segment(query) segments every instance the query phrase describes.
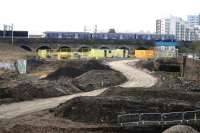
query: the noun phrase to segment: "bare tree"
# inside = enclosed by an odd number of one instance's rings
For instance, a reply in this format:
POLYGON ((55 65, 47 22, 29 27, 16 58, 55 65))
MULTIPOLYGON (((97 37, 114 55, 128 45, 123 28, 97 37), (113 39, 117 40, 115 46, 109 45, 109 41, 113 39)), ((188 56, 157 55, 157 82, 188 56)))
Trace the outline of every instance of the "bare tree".
POLYGON ((115 29, 114 28, 110 28, 112 29, 109 29, 108 33, 116 33, 115 29))

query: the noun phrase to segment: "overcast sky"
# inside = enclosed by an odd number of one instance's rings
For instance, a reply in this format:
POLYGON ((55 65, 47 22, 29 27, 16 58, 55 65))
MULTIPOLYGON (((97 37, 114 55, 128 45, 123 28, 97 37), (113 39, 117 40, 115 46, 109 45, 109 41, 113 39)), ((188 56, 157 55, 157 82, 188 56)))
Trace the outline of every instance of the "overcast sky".
POLYGON ((29 30, 31 34, 40 33, 46 31, 83 31, 85 25, 89 29, 94 30, 94 25, 98 25, 98 31, 106 31, 110 28, 115 28, 117 32, 134 32, 145 31, 155 32, 155 19, 165 17, 171 15, 179 16, 185 18, 190 14, 200 14, 200 0, 0 0, 1 7, 0 10, 0 28, 1 30, 4 24, 9 24, 13 23, 16 30, 29 30))

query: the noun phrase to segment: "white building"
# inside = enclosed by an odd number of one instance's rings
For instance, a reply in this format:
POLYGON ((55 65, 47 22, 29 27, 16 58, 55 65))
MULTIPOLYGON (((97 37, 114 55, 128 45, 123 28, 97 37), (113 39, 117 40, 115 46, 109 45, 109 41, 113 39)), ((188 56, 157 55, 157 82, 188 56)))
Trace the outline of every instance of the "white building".
POLYGON ((198 15, 188 15, 187 20, 190 26, 193 27, 197 25, 200 25, 200 14, 198 15))
POLYGON ((156 20, 156 33, 159 34, 169 34, 167 33, 168 27, 166 26, 168 26, 167 22, 165 18, 161 19, 156 20))
POLYGON ((199 36, 200 32, 200 28, 195 26, 190 26, 189 23, 181 18, 175 17, 176 16, 171 16, 167 18, 164 18, 156 20, 156 33, 159 34, 169 34, 174 35, 176 36, 176 40, 181 41, 185 41, 200 40, 198 36, 199 36))
POLYGON ((197 26, 192 27, 191 31, 192 37, 191 35, 191 40, 200 40, 200 25, 195 25, 197 26))

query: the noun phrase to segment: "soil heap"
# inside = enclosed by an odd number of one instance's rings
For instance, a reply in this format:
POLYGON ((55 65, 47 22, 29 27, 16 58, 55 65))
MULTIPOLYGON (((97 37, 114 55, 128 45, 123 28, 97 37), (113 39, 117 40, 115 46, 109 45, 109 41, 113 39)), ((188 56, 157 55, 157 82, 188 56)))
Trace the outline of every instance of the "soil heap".
POLYGON ((112 86, 125 82, 126 78, 120 73, 116 71, 111 70, 109 66, 104 65, 101 61, 92 60, 84 61, 81 60, 79 61, 58 62, 56 65, 55 62, 34 62, 32 66, 36 66, 35 70, 32 69, 31 71, 41 70, 40 67, 48 69, 57 68, 56 72, 52 72, 48 77, 44 79, 40 79, 27 75, 20 75, 14 72, 7 72, 0 75, 1 80, 0 83, 0 104, 6 103, 30 100, 40 98, 46 98, 62 96, 82 92, 86 92, 92 90, 99 89, 103 87, 112 86))

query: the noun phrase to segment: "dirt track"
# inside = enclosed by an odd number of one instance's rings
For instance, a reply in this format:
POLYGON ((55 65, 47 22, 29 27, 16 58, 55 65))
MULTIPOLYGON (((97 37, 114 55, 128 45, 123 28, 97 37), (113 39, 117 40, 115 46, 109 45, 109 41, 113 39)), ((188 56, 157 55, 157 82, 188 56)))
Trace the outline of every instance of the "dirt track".
MULTIPOLYGON (((4 105, 0 106, 0 119, 4 119, 15 118, 15 117, 31 113, 36 112, 43 110, 52 108, 58 106, 59 104, 76 97, 85 96, 96 96, 100 94, 106 90, 108 88, 104 88, 104 89, 97 90, 89 92, 80 93, 72 95, 65 96, 54 98, 43 99, 39 99, 37 100, 24 102, 14 103, 8 105, 4 105)), ((128 80, 129 81, 123 84, 119 86, 123 87, 149 87, 155 84, 157 80, 155 78, 148 74, 137 69, 132 67, 133 66, 128 65, 128 63, 134 64, 137 60, 127 60, 123 61, 115 61, 107 63, 112 67, 110 68, 112 68, 123 73, 127 78, 128 80)))
POLYGON ((120 85, 122 87, 128 88, 131 87, 150 87, 154 85, 157 81, 158 80, 149 74, 138 69, 133 67, 138 60, 131 61, 129 60, 125 60, 123 61, 119 61, 111 62, 111 68, 112 68, 119 71, 125 75, 127 77, 128 81, 128 82, 125 83, 120 85))

